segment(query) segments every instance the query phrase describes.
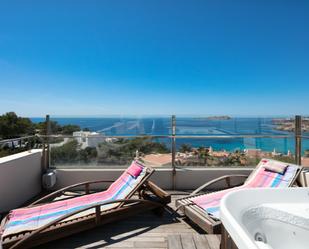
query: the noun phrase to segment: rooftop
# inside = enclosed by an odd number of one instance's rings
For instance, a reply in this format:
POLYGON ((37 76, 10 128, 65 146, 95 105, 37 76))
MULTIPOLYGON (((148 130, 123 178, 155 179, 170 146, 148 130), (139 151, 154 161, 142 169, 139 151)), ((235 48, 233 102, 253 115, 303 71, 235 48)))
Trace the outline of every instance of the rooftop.
MULTIPOLYGON (((35 247, 36 249, 63 248, 86 248, 90 249, 101 248, 170 248, 183 249, 187 248, 198 249, 202 248, 211 249, 220 249, 221 235, 214 235, 208 234, 188 219, 183 216, 181 212, 176 211, 175 204, 175 200, 187 196, 194 189, 202 183, 219 176, 225 175, 229 172, 247 174, 251 172, 251 168, 243 169, 234 169, 229 168, 213 169, 199 169, 179 171, 176 176, 176 190, 168 190, 172 197, 171 203, 166 206, 163 213, 150 211, 139 214, 83 232, 39 246, 35 247)), ((45 195, 49 192, 42 191, 41 184, 41 156, 42 150, 37 150, 27 151, 6 157, 0 158, 0 189, 1 201, 0 208, 3 213, 14 208, 22 206, 34 197, 40 195, 45 195)), ((53 189, 59 189, 77 182, 101 179, 115 179, 124 169, 56 169, 57 181, 53 189)), ((165 189, 172 189, 173 187, 170 180, 172 176, 172 171, 168 168, 163 169, 158 168, 152 179, 161 187, 165 189)), ((224 187, 220 184, 211 189, 206 189, 206 191, 215 191, 224 187)), ((230 184, 238 184, 237 181, 230 184)))
MULTIPOLYGON (((88 181, 106 180, 115 181, 134 157, 138 157, 141 161, 155 169, 155 173, 149 179, 172 195, 172 201, 164 210, 162 216, 150 211, 77 234, 45 244, 36 248, 164 248, 219 249, 222 235, 214 235, 208 234, 175 209, 175 200, 191 193, 195 189, 208 182, 226 175, 234 174, 248 176, 263 157, 286 162, 288 164, 302 163, 303 167, 309 165, 308 143, 309 139, 307 135, 299 136, 295 133, 283 134, 224 134, 189 135, 185 134, 153 135, 108 135, 86 131, 71 132, 71 127, 59 127, 60 132, 52 135, 36 134, 32 136, 4 140, 0 141, 0 214, 5 214, 9 211, 23 206, 39 196, 46 195, 51 192, 73 184, 88 181), (296 143, 299 139, 303 144, 303 148, 296 143), (71 135, 62 132, 69 130, 71 135), (46 172, 54 177, 47 177, 46 172)), ((239 185, 243 182, 239 179, 217 182, 204 190, 208 192, 217 191, 224 188, 228 185, 239 185)), ((309 177, 302 174, 299 178, 299 185, 308 186, 309 177)), ((40 124, 42 132, 47 122, 40 124)), ((102 184, 103 190, 109 184, 102 184)))

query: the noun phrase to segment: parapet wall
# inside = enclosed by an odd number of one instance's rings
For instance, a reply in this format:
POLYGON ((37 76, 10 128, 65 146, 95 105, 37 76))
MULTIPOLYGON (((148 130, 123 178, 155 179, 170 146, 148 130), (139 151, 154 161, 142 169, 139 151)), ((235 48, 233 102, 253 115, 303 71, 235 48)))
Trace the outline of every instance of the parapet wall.
POLYGON ((41 192, 41 176, 42 172, 41 163, 41 150, 32 150, 24 152, 1 158, 0 159, 0 213, 9 211, 10 210, 19 207, 23 204, 31 199, 37 195, 41 192))

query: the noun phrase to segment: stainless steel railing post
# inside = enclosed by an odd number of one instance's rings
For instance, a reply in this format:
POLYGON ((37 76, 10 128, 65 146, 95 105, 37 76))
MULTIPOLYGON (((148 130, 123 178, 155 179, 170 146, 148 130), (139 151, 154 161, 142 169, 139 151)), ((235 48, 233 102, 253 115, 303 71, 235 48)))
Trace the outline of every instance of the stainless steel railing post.
POLYGON ((295 162, 297 165, 301 165, 301 160, 302 142, 302 119, 300 115, 296 115, 295 118, 295 162))
POLYGON ((171 125, 172 131, 172 145, 171 143, 172 149, 172 182, 173 190, 177 189, 176 188, 176 167, 175 163, 176 153, 176 116, 174 115, 172 115, 171 125))
POLYGON ((49 115, 46 115, 46 132, 47 140, 46 138, 47 146, 47 151, 45 170, 49 169, 50 167, 50 136, 51 132, 50 117, 49 115))

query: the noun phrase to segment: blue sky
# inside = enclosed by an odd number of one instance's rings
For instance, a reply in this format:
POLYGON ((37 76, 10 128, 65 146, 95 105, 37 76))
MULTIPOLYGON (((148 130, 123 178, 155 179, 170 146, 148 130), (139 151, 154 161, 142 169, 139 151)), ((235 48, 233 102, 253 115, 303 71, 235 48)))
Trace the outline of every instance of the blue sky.
POLYGON ((14 111, 23 116, 42 116, 48 113, 52 115, 144 115, 175 114, 182 115, 217 114, 240 115, 276 115, 309 114, 309 1, 260 0, 252 1, 164 0, 98 0, 26 1, 0 1, 0 113, 14 111))

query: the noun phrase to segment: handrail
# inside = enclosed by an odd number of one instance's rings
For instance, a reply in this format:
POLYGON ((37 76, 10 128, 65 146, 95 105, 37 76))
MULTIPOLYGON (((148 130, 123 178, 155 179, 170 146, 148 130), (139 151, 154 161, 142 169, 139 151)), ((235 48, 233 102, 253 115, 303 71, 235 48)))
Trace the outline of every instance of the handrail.
POLYGON ((84 186, 85 186, 85 191, 87 195, 89 192, 89 187, 91 184, 106 183, 112 183, 115 181, 107 180, 98 180, 96 181, 88 181, 75 184, 68 186, 53 192, 45 196, 40 199, 35 201, 28 206, 29 207, 31 207, 42 202, 43 201, 48 200, 52 198, 54 198, 64 193, 64 192, 77 187, 84 186))
POLYGON ((236 177, 243 178, 248 178, 248 175, 240 174, 237 174, 233 175, 225 175, 212 180, 206 183, 199 187, 190 194, 190 196, 194 196, 195 195, 201 191, 205 188, 210 186, 222 180, 226 180, 228 187, 231 187, 229 186, 230 184, 229 179, 234 177, 235 179, 236 177))
POLYGON ((36 137, 39 137, 36 135, 33 135, 29 136, 25 136, 16 138, 6 139, 0 140, 0 144, 13 142, 16 141, 24 140, 36 137))
MULTIPOLYGON (((223 138, 221 139, 232 138, 286 138, 293 138, 294 136, 293 134, 285 135, 271 135, 263 134, 259 135, 255 134, 242 134, 236 135, 237 134, 233 135, 91 135, 92 138, 168 138, 185 139, 189 138, 204 139, 218 139, 223 138)), ((0 140, 0 144, 23 140, 24 140, 37 137, 40 138, 76 138, 83 137, 83 136, 61 135, 33 135, 29 136, 25 136, 16 138, 6 139, 0 140)), ((309 139, 309 136, 303 136, 302 134, 301 138, 309 139)))
MULTIPOLYGON (((224 138, 222 139, 229 138, 294 138, 294 134, 284 135, 267 135, 245 134, 241 134, 239 135, 91 135, 92 138, 174 138, 179 139, 194 138, 213 139, 224 138)), ((46 138, 44 137, 55 138, 76 138, 83 137, 83 136, 61 135, 39 135, 39 137, 46 138)))

